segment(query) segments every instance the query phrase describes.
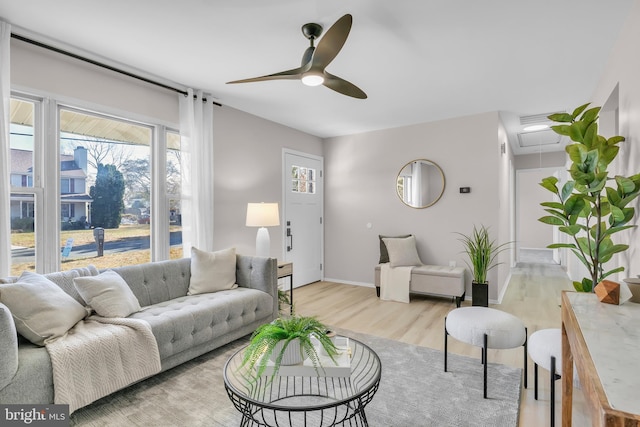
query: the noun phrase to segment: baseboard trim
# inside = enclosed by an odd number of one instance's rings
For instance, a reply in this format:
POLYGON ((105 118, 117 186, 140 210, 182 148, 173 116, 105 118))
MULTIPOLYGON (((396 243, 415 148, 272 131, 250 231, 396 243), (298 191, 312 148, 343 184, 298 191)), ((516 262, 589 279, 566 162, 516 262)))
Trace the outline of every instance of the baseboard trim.
POLYGON ((328 278, 324 278, 323 280, 328 282, 332 282, 342 284, 352 285, 373 288, 375 287, 375 285, 371 283, 361 282, 351 281, 347 281, 339 279, 328 278))

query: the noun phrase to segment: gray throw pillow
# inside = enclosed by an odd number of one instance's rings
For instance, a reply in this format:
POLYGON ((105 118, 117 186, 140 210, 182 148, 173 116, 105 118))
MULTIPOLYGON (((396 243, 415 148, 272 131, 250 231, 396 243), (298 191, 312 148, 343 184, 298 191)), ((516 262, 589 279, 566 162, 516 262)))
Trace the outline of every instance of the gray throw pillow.
POLYGON ((380 264, 389 262, 389 256, 388 251, 383 239, 386 238, 406 238, 411 236, 411 234, 406 235, 394 236, 389 236, 379 235, 380 249, 380 255, 379 262, 380 264))
POLYGON ((140 311, 141 307, 138 300, 124 279, 117 273, 111 270, 107 270, 96 276, 77 277, 73 279, 74 285, 78 292, 87 303, 99 316, 111 318, 118 317, 126 317, 133 313, 140 311))
POLYGON ((43 345, 48 341, 62 336, 78 322, 84 318, 88 313, 84 307, 54 283, 43 276, 32 272, 25 271, 15 283, 0 285, 0 301, 8 307, 14 319, 17 331, 23 336, 36 345, 43 345))

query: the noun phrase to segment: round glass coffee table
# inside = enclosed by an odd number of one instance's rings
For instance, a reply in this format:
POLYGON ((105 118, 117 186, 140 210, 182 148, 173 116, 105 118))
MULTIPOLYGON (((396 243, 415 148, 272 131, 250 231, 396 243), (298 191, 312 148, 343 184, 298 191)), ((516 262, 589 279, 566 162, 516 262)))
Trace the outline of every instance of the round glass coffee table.
POLYGON ((327 376, 319 375, 312 369, 307 376, 286 376, 279 373, 274 376, 267 374, 252 381, 248 379, 246 367, 240 368, 245 347, 237 351, 226 363, 223 371, 225 387, 228 395, 236 408, 243 416, 239 426, 267 426, 282 427, 315 426, 320 427, 340 425, 357 426, 368 426, 364 407, 371 401, 378 388, 381 375, 381 363, 377 354, 366 345, 354 339, 349 339, 350 357, 350 374, 339 376, 327 376))

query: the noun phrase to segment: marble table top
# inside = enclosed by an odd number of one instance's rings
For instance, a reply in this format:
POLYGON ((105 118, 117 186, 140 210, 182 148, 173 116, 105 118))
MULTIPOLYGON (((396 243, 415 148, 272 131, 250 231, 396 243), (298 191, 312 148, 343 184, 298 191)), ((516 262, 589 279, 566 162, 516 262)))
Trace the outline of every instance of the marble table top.
POLYGON ((634 414, 640 414, 640 399, 638 395, 640 388, 640 304, 629 302, 619 306, 600 302, 595 294, 589 293, 566 293, 569 299, 602 385, 612 408, 634 414))

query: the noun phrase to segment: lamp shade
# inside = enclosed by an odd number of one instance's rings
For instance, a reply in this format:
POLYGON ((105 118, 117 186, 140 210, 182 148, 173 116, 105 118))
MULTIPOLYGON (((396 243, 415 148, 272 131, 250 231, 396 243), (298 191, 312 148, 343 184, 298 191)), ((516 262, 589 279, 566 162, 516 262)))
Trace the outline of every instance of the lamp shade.
POLYGON ((247 207, 246 222, 246 226, 255 227, 263 227, 276 226, 280 225, 279 220, 279 216, 278 203, 248 203, 247 207))

